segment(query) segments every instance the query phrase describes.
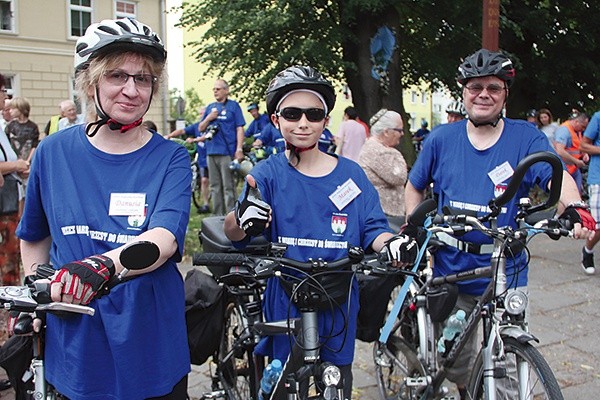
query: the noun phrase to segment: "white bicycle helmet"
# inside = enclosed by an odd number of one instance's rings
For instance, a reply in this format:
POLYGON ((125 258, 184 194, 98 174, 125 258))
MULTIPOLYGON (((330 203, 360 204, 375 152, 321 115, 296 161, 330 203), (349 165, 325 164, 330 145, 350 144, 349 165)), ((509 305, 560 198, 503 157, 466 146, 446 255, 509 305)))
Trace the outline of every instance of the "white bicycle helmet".
POLYGON ((466 111, 464 105, 461 101, 457 100, 453 100, 447 107, 446 109, 446 113, 457 114, 462 116, 466 116, 466 111))
POLYGON ((77 72, 87 68, 91 59, 116 50, 146 53, 158 62, 163 63, 166 61, 166 52, 163 43, 157 34, 148 26, 132 18, 122 18, 124 19, 106 20, 90 25, 83 36, 79 38, 76 45, 74 63, 75 71, 77 72))
MULTIPOLYGON (((132 51, 137 53, 146 54, 153 58, 156 62, 163 64, 166 62, 166 51, 160 38, 150 27, 132 18, 122 18, 124 19, 106 20, 90 25, 83 36, 78 39, 75 50, 74 66, 76 74, 88 68, 90 60, 111 52, 125 52, 132 51)), ((103 125, 108 125, 111 130, 119 130, 123 133, 138 126, 142 123, 142 118, 130 124, 124 125, 108 116, 99 102, 98 87, 96 87, 95 107, 98 117, 96 121, 87 125, 86 134, 90 137, 94 136, 103 125)), ((148 110, 150 105, 149 101, 148 110)))

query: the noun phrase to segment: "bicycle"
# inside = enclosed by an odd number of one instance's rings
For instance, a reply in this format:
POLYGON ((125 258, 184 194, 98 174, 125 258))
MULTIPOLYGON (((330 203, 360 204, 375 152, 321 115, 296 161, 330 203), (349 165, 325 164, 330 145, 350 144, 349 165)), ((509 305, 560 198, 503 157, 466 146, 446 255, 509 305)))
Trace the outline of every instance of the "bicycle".
POLYGON ((321 361, 319 351, 321 346, 317 320, 317 311, 323 304, 335 306, 340 304, 340 298, 330 296, 321 277, 333 274, 337 277, 347 276, 349 284, 354 273, 394 274, 400 272, 396 269, 391 269, 374 256, 365 258, 361 248, 351 248, 347 258, 331 262, 320 260, 301 262, 283 257, 286 245, 270 243, 269 255, 253 255, 234 253, 200 253, 193 256, 193 265, 207 265, 225 287, 229 295, 226 308, 224 328, 219 348, 213 358, 216 367, 212 377, 212 391, 204 395, 203 399, 215 398, 236 399, 257 399, 260 379, 265 363, 263 357, 255 355, 253 351, 259 340, 266 335, 289 335, 294 342, 280 378, 269 398, 304 399, 343 399, 343 383, 340 368, 330 363, 321 361), (296 281, 291 293, 291 301, 299 308, 301 317, 264 323, 261 298, 266 279, 283 276, 296 281), (309 385, 313 391, 310 397, 303 395, 309 385))
POLYGON ((200 167, 198 163, 198 153, 196 147, 196 143, 190 143, 183 139, 177 138, 170 138, 170 140, 182 146, 187 150, 190 157, 190 166, 192 173, 192 180, 191 184, 192 192, 192 201, 197 210, 201 210, 204 204, 201 195, 202 191, 201 184, 200 167))
MULTIPOLYGON (((30 367, 22 377, 17 377, 16 381, 20 380, 24 383, 27 399, 33 399, 55 400, 65 398, 57 392, 54 387, 46 382, 44 365, 45 325, 34 328, 34 318, 31 313, 54 313, 63 315, 78 314, 94 316, 95 310, 89 306, 59 302, 54 302, 50 299, 48 278, 53 275, 56 271, 51 265, 43 264, 36 269, 36 281, 29 285, 23 286, 0 286, 0 307, 10 311, 22 313, 14 327, 15 335, 25 337, 32 336, 33 352, 30 367)), ((134 243, 123 249, 119 259, 124 268, 120 274, 114 276, 103 291, 105 293, 124 279, 130 270, 142 269, 154 264, 159 257, 159 250, 155 243, 144 241, 134 243)))
MULTIPOLYGON (((543 233, 555 239, 569 235, 565 222, 542 215, 545 219, 539 220, 541 211, 551 208, 558 201, 562 179, 562 165, 557 157, 549 153, 535 153, 523 159, 516 168, 512 179, 504 194, 488 203, 491 211, 485 216, 480 218, 464 215, 427 216, 425 226, 427 235, 412 272, 416 274, 407 277, 382 330, 379 341, 375 343, 373 355, 381 397, 385 399, 449 399, 447 387, 442 386, 449 367, 453 365, 470 336, 476 334, 479 321, 483 320, 482 348, 476 358, 467 389, 467 399, 487 399, 506 398, 563 400, 560 388, 548 364, 532 343, 538 340, 529 332, 525 317, 527 295, 519 290, 507 290, 506 257, 518 253, 534 236, 543 233), (460 235, 474 229, 494 239, 491 266, 433 278, 430 263, 423 269, 420 262, 435 233, 460 235), (553 168, 552 189, 546 202, 535 206, 526 201, 520 203, 516 229, 509 227, 497 227, 496 218, 502 208, 515 194, 527 169, 536 162, 548 162, 553 168), (452 295, 452 284, 479 277, 491 278, 488 286, 467 319, 465 328, 451 344, 446 343, 447 351, 442 355, 438 354, 437 345, 439 327, 434 323, 444 321, 452 311, 457 298, 452 295), (438 304, 446 303, 446 307, 432 307, 439 289, 450 283, 447 293, 442 292, 438 304), (518 371, 514 374, 513 367, 518 371)), ((438 208, 430 202, 414 212, 425 214, 438 208)), ((436 244, 429 249, 434 253, 436 244)))

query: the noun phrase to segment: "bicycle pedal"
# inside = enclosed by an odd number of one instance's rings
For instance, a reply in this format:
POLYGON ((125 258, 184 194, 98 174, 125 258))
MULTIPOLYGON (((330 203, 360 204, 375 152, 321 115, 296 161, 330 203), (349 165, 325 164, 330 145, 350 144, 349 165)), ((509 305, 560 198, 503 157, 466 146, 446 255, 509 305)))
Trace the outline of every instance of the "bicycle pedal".
POLYGON ((427 386, 430 382, 430 379, 427 377, 406 377, 405 380, 407 386, 418 387, 423 387, 427 386))

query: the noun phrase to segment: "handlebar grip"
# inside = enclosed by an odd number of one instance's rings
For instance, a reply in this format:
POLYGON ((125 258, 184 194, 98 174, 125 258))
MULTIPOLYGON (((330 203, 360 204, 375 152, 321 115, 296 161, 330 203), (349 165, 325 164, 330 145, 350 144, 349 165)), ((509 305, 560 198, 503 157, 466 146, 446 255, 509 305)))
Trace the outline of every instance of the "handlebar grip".
POLYGON ((247 260, 247 256, 245 254, 235 253, 195 253, 193 256, 193 265, 196 266, 227 266, 227 267, 244 264, 247 260))
POLYGON ((51 277, 56 271, 51 265, 47 264, 39 264, 36 269, 35 275, 35 279, 46 279, 51 277))

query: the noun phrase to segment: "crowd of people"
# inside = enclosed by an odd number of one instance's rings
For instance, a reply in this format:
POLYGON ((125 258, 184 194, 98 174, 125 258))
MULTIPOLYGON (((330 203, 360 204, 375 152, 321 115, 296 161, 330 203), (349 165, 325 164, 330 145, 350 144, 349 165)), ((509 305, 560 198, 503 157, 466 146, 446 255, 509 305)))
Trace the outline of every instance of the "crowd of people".
MULTIPOLYGON (((22 272, 30 280, 37 265, 51 263, 57 269, 50 282, 52 300, 93 306, 95 318, 47 316, 46 379, 69 399, 84 399, 90 393, 99 393, 100 398, 185 399, 190 365, 185 327, 183 282, 178 271, 190 212, 191 175, 189 153, 181 146, 162 137, 144 118, 160 83, 167 57, 162 41, 151 28, 133 19, 103 21, 90 26, 77 43, 75 57, 76 86, 79 96, 94 106, 83 116, 71 99, 60 102, 59 113, 48 121, 43 136, 29 117, 31 104, 21 96, 7 99, 2 74, 0 80, 3 115, 0 132, 2 182, 18 180, 20 207, 0 216, 0 264, 3 285, 20 284, 22 272), (147 240, 158 244, 160 258, 102 296, 96 296, 123 266, 118 257, 128 243, 147 240)), ((516 71, 506 55, 482 49, 465 58, 457 70, 463 96, 447 106, 447 123, 429 129, 425 121, 415 136, 420 152, 410 172, 399 145, 406 129, 400 113, 383 107, 364 124, 354 106, 344 109, 344 119, 335 135, 326 129, 337 98, 332 84, 313 67, 293 65, 274 76, 266 92, 267 113, 260 113, 257 102, 245 107, 253 120, 246 130, 242 107, 230 97, 229 82, 217 78, 212 91, 215 101, 200 109, 198 122, 165 135, 169 139, 185 136, 185 141, 196 145, 204 203, 199 212, 225 216, 224 232, 235 245, 243 248, 254 235, 289 243, 285 256, 302 261, 319 258, 330 261, 344 257, 349 243, 386 254, 399 269, 412 264, 419 244, 409 232, 391 230, 389 222, 409 214, 432 188, 440 210, 485 210, 489 200, 504 189, 518 161, 536 151, 557 152, 566 164, 558 211, 575 225, 574 236, 587 240, 581 254, 585 273, 594 274, 593 248, 600 239, 595 221, 600 217, 600 114, 573 113, 559 126, 548 109, 532 112, 530 122, 506 118, 503 114, 516 71), (243 160, 245 138, 253 148, 268 149, 269 156, 254 166, 238 197, 231 162, 243 160), (589 206, 582 201, 583 185, 581 169, 588 165, 589 206), (326 248, 316 244, 324 242, 337 244, 326 248)), ((319 326, 327 340, 320 357, 341 367, 345 396, 350 400, 359 290, 354 277, 351 294, 339 308, 319 311, 319 326)), ((471 233, 451 240, 436 254, 435 276, 490 264, 489 238, 471 233)), ((292 305, 285 281, 270 279, 264 295, 265 319, 276 320, 299 314, 292 305)), ((477 343, 473 340, 449 375, 463 394, 477 343)), ((257 349, 257 353, 285 360, 290 350, 288 338, 266 337, 257 349)), ((479 281, 460 284, 457 308, 469 311, 487 283, 479 281)), ((536 166, 520 195, 525 196, 535 183, 547 190, 553 177, 548 166, 536 166)), ((527 271, 522 269, 524 252, 509 259, 508 272, 519 278, 514 287, 527 287, 527 271)), ((499 225, 512 225, 517 208, 511 204, 499 217, 499 225)), ((2 327, 3 341, 9 333, 2 327)))

